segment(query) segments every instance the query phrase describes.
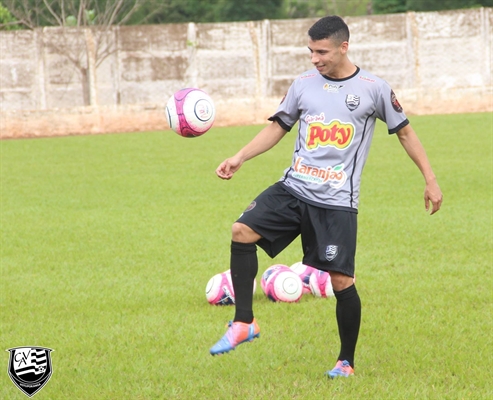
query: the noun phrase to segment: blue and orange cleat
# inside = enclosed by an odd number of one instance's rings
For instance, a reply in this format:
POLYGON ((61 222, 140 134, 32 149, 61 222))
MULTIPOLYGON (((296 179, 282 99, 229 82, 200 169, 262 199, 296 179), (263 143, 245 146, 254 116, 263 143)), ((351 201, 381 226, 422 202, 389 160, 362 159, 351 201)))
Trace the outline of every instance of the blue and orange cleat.
POLYGON ((333 379, 340 376, 344 377, 348 377, 352 375, 354 375, 354 370, 351 366, 349 362, 345 360, 341 360, 337 361, 336 366, 331 370, 325 373, 329 378, 333 379))
POLYGON ((234 322, 230 321, 228 325, 228 329, 226 333, 210 350, 210 354, 214 356, 215 355, 223 354, 235 349, 240 344, 248 341, 252 341, 260 336, 260 330, 255 318, 252 323, 234 322))

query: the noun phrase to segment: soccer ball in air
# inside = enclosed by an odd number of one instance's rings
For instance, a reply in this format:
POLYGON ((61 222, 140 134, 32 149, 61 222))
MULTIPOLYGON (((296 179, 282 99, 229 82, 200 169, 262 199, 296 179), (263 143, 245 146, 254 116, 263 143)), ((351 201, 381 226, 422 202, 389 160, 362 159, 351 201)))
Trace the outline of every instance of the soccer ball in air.
POLYGON ((299 275, 301 279, 303 284, 303 294, 310 293, 311 293, 311 291, 309 281, 310 277, 313 273, 317 271, 316 269, 310 266, 306 265, 301 262, 298 262, 290 266, 290 269, 299 275))
MULTIPOLYGON (((229 269, 227 271, 214 275, 207 283, 205 292, 207 300, 210 304, 215 305, 231 305, 235 304, 235 295, 231 277, 231 273, 229 269)), ((256 290, 256 282, 254 279, 253 294, 256 290)))
POLYGON ((317 297, 321 297, 325 298, 330 296, 334 296, 331 281, 330 275, 328 272, 320 270, 315 270, 310 276, 309 280, 309 284, 312 294, 317 297))
POLYGON ((265 293, 270 300, 274 302, 297 302, 302 297, 303 285, 300 277, 294 272, 288 268, 289 269, 280 269, 272 273, 266 282, 265 293))
POLYGON ((264 270, 266 271, 262 274, 261 281, 261 287, 263 292, 267 295, 266 288, 267 281, 271 275, 275 272, 279 270, 289 270, 289 266, 282 264, 275 264, 264 270))
POLYGON ((214 122, 215 114, 215 108, 212 99, 202 90, 195 88, 187 88, 177 91, 168 101, 166 107, 166 115, 169 126, 179 135, 190 138, 201 136, 211 128, 214 122))

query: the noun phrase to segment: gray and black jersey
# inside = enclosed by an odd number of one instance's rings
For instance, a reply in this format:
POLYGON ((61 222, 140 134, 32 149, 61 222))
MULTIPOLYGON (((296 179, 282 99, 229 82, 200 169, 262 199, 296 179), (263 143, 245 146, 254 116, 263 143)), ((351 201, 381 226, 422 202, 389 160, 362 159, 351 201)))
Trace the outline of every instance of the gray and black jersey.
POLYGON ((337 80, 322 75, 315 69, 303 73, 292 84, 276 112, 269 120, 275 120, 288 132, 299 121, 298 132, 291 166, 285 170, 280 180, 290 193, 308 203, 319 207, 344 210, 356 212, 358 208, 361 174, 368 155, 377 117, 386 123, 390 134, 398 131, 409 123, 389 84, 382 79, 358 67, 356 72, 348 78, 337 80))

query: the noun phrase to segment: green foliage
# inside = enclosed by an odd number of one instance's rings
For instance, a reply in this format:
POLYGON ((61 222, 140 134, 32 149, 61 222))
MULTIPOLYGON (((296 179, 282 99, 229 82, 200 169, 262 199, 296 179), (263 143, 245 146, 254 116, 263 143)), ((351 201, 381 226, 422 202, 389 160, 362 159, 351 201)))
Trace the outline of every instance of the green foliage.
POLYGON ((346 16, 393 13, 399 13, 409 11, 427 11, 479 7, 493 7, 493 0, 445 0, 441 1, 405 0, 240 0, 127 0, 119 5, 112 0, 84 0, 83 7, 84 12, 79 15, 79 8, 82 0, 76 0, 69 2, 62 0, 22 0, 3 0, 4 6, 0 2, 0 29, 18 29, 20 25, 10 24, 14 21, 22 20, 24 25, 31 29, 37 26, 55 26, 59 25, 72 26, 120 24, 160 24, 165 23, 245 21, 252 20, 294 18, 316 18, 332 14, 346 16), (49 3, 51 12, 47 7, 49 3))
POLYGON ((162 2, 150 1, 145 1, 129 20, 128 23, 137 25, 144 24, 182 23, 187 22, 198 22, 211 20, 217 0, 213 0, 205 2, 194 0, 187 1, 175 0, 167 0, 162 2))
POLYGON ((0 2, 0 30, 13 30, 20 29, 19 25, 15 23, 17 21, 16 20, 12 15, 8 9, 0 2))
MULTIPOLYGON (((443 209, 431 217, 424 212, 422 176, 393 135, 389 136, 383 124, 378 124, 363 178, 360 212, 358 218, 357 286, 363 303, 362 327, 356 356, 356 375, 350 379, 328 381, 322 374, 332 366, 339 350, 334 299, 317 299, 307 294, 298 304, 272 304, 258 289, 254 297, 255 313, 263 333, 259 339, 219 358, 208 355, 209 347, 225 333, 225 324, 233 315, 233 307, 211 307, 205 300, 205 285, 212 275, 228 268, 231 224, 259 191, 279 178, 290 160, 297 131, 290 132, 274 149, 246 163, 231 181, 222 181, 213 174, 217 165, 253 137, 260 127, 215 128, 198 139, 184 139, 170 131, 90 136, 0 141, 0 322, 0 342, 4 348, 26 345, 53 347, 53 377, 36 397, 40 399, 102 400, 119 399, 385 399, 492 399, 491 369, 493 290, 491 265, 493 158, 491 143, 491 113, 461 115, 410 117, 427 151, 444 194, 443 209)), ((291 264, 301 259, 301 245, 298 240, 272 261, 259 249, 259 274, 273 263, 291 264)), ((5 369, 0 375, 0 399, 19 400, 27 398, 10 381, 5 369)), ((3 362, 6 370, 9 355, 4 352, 3 362)))
POLYGON ((211 0, 207 1, 199 0, 190 0, 186 1, 178 0, 167 0, 158 4, 154 1, 150 1, 144 2, 141 8, 133 17, 130 22, 135 24, 146 23, 151 23, 155 24, 162 23, 205 22, 237 21, 258 20, 269 18, 274 19, 283 17, 283 0, 211 0))
POLYGON ((96 25, 105 26, 121 24, 126 22, 128 18, 139 8, 142 0, 126 0, 121 2, 117 2, 112 0, 75 0, 71 1, 61 0, 3 0, 4 5, 15 18, 22 22, 24 28, 33 29, 37 27, 52 26, 85 26, 96 25))
MULTIPOLYGON (((84 20, 86 25, 96 25, 97 21, 97 15, 95 10, 84 10, 84 20)), ((65 25, 73 27, 78 25, 77 17, 73 15, 69 15, 65 20, 65 25)))
POLYGON ((284 16, 282 6, 284 0, 230 0, 228 1, 223 1, 220 7, 219 17, 221 21, 246 21, 251 20, 274 19, 282 18, 284 16))
POLYGON ((380 14, 399 13, 407 11, 406 0, 372 0, 372 7, 374 14, 380 14))
POLYGON ((286 0, 284 4, 284 12, 287 18, 307 18, 322 17, 328 15, 339 15, 346 16, 363 15, 367 14, 371 1, 369 0, 335 0, 331 1, 323 0, 286 0))
POLYGON ((489 7, 493 6, 493 0, 449 0, 433 1, 411 0, 406 1, 407 10, 412 11, 428 11, 447 10, 467 8, 482 7, 489 7))
POLYGON ((493 7, 493 0, 447 0, 435 1, 431 0, 427 1, 419 0, 373 0, 372 3, 373 12, 377 14, 398 13, 409 11, 433 11, 481 7, 493 7))

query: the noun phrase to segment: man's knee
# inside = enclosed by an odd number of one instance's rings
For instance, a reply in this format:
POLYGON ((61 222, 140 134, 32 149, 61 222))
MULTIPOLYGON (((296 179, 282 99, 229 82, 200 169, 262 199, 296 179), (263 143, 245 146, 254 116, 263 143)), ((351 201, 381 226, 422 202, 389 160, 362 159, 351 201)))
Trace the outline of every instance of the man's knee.
POLYGON ((345 289, 353 284, 354 282, 353 278, 341 273, 337 272, 330 272, 331 282, 332 286, 335 291, 340 291, 345 289))
POLYGON ((235 222, 232 227, 232 239, 234 242, 249 243, 255 243, 262 237, 259 235, 248 226, 244 224, 239 222, 235 222))

